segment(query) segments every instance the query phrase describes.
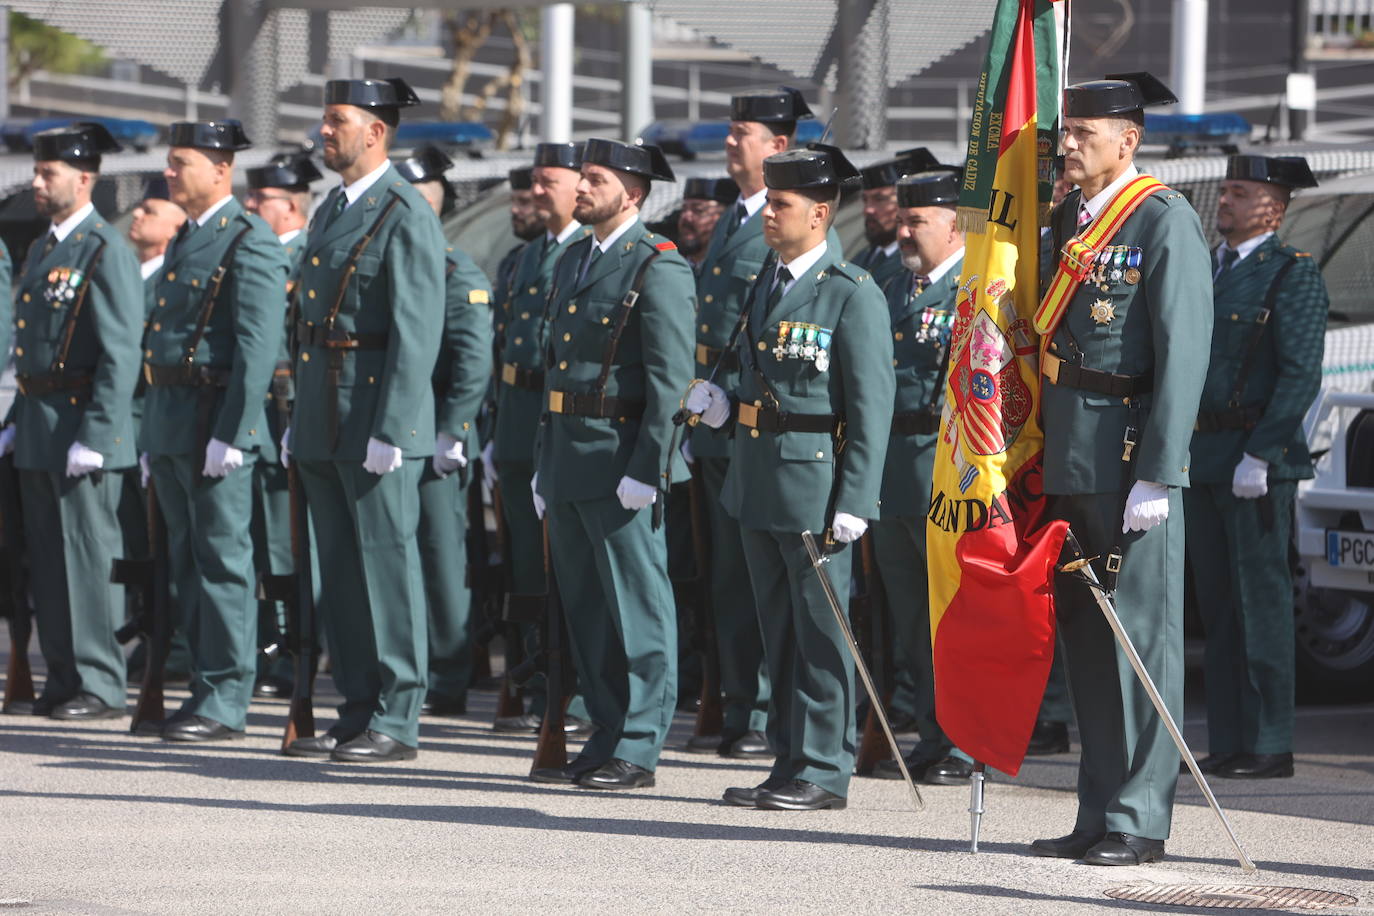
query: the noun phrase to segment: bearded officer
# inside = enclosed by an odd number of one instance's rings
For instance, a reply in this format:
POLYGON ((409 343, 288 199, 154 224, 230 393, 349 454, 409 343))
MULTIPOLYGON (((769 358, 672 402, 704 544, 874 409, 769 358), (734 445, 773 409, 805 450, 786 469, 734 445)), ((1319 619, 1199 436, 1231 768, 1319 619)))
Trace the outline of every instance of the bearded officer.
MULTIPOLYGON (((454 716, 466 713, 466 692, 473 675, 473 645, 471 635, 471 593, 466 582, 467 497, 469 457, 478 451, 477 418, 490 382, 492 361, 490 287, 485 275, 464 251, 446 245, 445 272, 445 311, 443 339, 433 376, 436 436, 433 457, 421 474, 418 540, 428 614, 429 669, 423 715, 454 716)), ((424 146, 398 165, 396 170, 418 190, 439 217, 455 197, 445 175, 453 161, 435 146, 424 146)))
MULTIPOLYGON (((1057 278, 1036 316, 1037 327, 1048 328, 1049 351, 1042 360, 1045 488, 1056 516, 1068 520, 1088 556, 1104 556, 1104 574, 1123 625, 1176 718, 1182 714, 1183 543, 1181 490, 1189 481, 1188 447, 1206 372, 1211 326, 1209 259, 1199 220, 1183 195, 1139 175, 1132 162, 1143 133, 1144 106, 1177 101, 1169 90, 1147 73, 1073 85, 1065 91, 1065 177, 1079 187, 1062 201, 1053 218, 1056 250, 1069 250, 1089 271, 1072 295, 1056 296, 1057 278), (1079 242, 1092 239, 1090 254, 1079 242)), ((1076 827, 1068 836, 1034 841, 1032 852, 1103 865, 1136 865, 1161 859, 1169 832, 1179 759, 1176 747, 1120 650, 1092 592, 1070 576, 1058 577, 1056 607, 1082 742, 1076 827)))
POLYGON ((392 167, 387 154, 403 109, 420 101, 403 79, 330 80, 326 85, 322 132, 325 165, 340 174, 342 183, 321 203, 310 231, 299 278, 300 321, 297 328, 296 402, 284 460, 298 462, 316 536, 321 575, 320 604, 334 680, 343 697, 338 720, 325 734, 292 742, 287 754, 359 762, 415 759, 419 716, 427 681, 426 607, 416 537, 419 519, 419 480, 436 444, 432 375, 443 336, 446 241, 431 205, 392 167))
POLYGON ((695 385, 685 405, 713 427, 724 427, 732 411, 737 415, 732 457, 722 496, 724 507, 738 522, 759 618, 773 697, 767 735, 777 755, 768 779, 756 787, 726 789, 729 804, 787 810, 843 809, 855 756, 854 666, 801 537, 801 531, 827 532, 836 549, 826 568, 838 595, 849 593, 852 552, 848 547, 879 514, 879 494, 894 401, 893 350, 886 303, 870 275, 837 256, 826 240, 843 183, 859 175, 837 147, 813 144, 765 159, 767 203, 762 212, 765 238, 778 257, 767 265, 748 302, 748 320, 734 350, 743 369, 730 396, 712 382, 695 385))
POLYGON ((737 202, 739 195, 739 186, 731 178, 713 178, 693 177, 686 180, 683 192, 683 203, 677 222, 677 242, 679 250, 696 271, 702 265, 716 225, 723 214, 737 202))
POLYGON ((34 135, 34 192, 37 211, 52 220, 47 233, 30 247, 16 291, 14 363, 18 391, 4 436, 4 452, 13 448, 32 574, 31 587, 41 649, 48 676, 32 712, 64 720, 88 720, 124 716, 126 686, 124 657, 114 633, 123 615, 123 593, 110 582, 111 561, 121 540, 117 512, 123 470, 136 464, 130 406, 137 372, 143 301, 135 257, 118 233, 90 202, 104 154, 122 149, 101 125, 80 123, 34 135))
POLYGON ((1302 421, 1320 387, 1328 295, 1315 259, 1279 242, 1276 235, 1294 190, 1318 184, 1303 157, 1231 156, 1218 207, 1217 228, 1225 241, 1214 251, 1214 331, 1206 384, 1192 444, 1192 488, 1186 493, 1187 540, 1199 608, 1206 632, 1206 688, 1210 753, 1199 765, 1221 777, 1252 779, 1289 777, 1293 774, 1294 635, 1289 547, 1296 481, 1314 476, 1302 421))
POLYGON ((591 138, 585 147, 574 217, 594 232, 569 247, 555 269, 547 313, 545 389, 547 412, 541 422, 533 487, 537 513, 547 507, 552 558, 566 613, 572 653, 595 732, 567 768, 536 773, 535 778, 571 782, 590 788, 629 789, 649 786, 677 703, 676 624, 661 515, 674 428, 672 419, 691 374, 691 322, 695 307, 691 269, 669 240, 648 231, 638 215, 653 180, 674 180, 660 149, 591 138))
POLYGON ((511 193, 509 212, 512 232, 519 241, 502 258, 497 267, 495 288, 495 304, 498 308, 515 293, 513 282, 521 253, 528 242, 538 238, 544 230, 544 225, 535 206, 532 180, 533 170, 531 166, 522 166, 509 170, 508 177, 511 193))
POLYGON ((899 212, 896 185, 899 177, 940 168, 939 163, 927 149, 920 147, 899 152, 895 158, 879 162, 861 169, 864 233, 867 246, 852 258, 852 263, 869 272, 880 288, 886 289, 891 281, 903 271, 903 256, 898 242, 899 212))
POLYGON ((231 194, 234 153, 251 146, 238 121, 179 122, 171 126, 166 176, 173 200, 190 216, 167 255, 146 340, 144 377, 148 386, 140 441, 166 522, 171 566, 193 659, 192 695, 162 731, 165 741, 199 742, 242 737, 254 682, 257 621, 251 537, 252 467, 267 433, 263 399, 282 342, 288 263, 278 240, 262 220, 245 212, 231 194))

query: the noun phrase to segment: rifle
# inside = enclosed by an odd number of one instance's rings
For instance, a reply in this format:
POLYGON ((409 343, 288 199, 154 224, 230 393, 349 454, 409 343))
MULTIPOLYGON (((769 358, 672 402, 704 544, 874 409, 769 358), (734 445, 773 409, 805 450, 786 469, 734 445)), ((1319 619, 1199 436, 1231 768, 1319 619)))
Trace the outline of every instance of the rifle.
MULTIPOLYGON (((491 493, 493 513, 495 517, 497 546, 502 560, 502 590, 504 594, 502 618, 504 634, 504 670, 494 719, 517 717, 524 715, 524 702, 519 686, 512 680, 511 671, 523 661, 523 640, 520 627, 508 614, 510 594, 510 545, 504 519, 501 487, 499 481, 493 485, 491 493)), ((481 470, 480 465, 476 473, 477 485, 480 491, 481 470)))
POLYGON ((12 453, 0 458, 0 548, 5 553, 0 565, 0 616, 7 618, 10 637, 10 644, 3 709, 6 714, 22 715, 31 713, 35 696, 28 656, 28 650, 33 628, 33 612, 28 600, 28 572, 23 549, 21 512, 17 474, 12 453))
POLYGON ((471 593, 471 605, 473 612, 481 611, 471 628, 473 648, 473 682, 479 684, 492 678, 489 644, 499 631, 499 611, 502 605, 503 581, 499 572, 494 572, 491 562, 491 551, 485 521, 485 507, 482 497, 482 483, 483 477, 480 458, 474 456, 468 466, 472 476, 465 497, 467 501, 466 564, 466 584, 471 593))
POLYGON ((313 690, 317 666, 317 627, 312 572, 308 505, 296 465, 293 461, 287 466, 290 508, 290 537, 294 571, 289 574, 265 574, 260 578, 259 595, 263 600, 280 601, 287 611, 286 638, 294 663, 293 689, 281 746, 283 751, 299 738, 314 737, 313 690))
MULTIPOLYGON (((885 617, 887 606, 880 579, 877 574, 871 533, 866 533, 858 542, 862 591, 851 600, 851 618, 857 620, 867 620, 866 642, 872 675, 885 707, 890 704, 893 691, 891 680, 892 665, 891 642, 885 617)), ((878 763, 889 758, 892 753, 877 717, 876 705, 870 701, 856 756, 855 774, 870 775, 878 763)))
POLYGON ((531 774, 540 769, 562 769, 567 766, 565 726, 565 711, 571 692, 566 670, 565 623, 562 605, 550 556, 548 522, 545 518, 543 529, 543 552, 547 586, 542 645, 542 654, 545 660, 547 702, 531 767, 531 774))
POLYGON ((165 523, 160 510, 154 482, 150 479, 146 489, 148 540, 148 558, 125 558, 113 560, 111 581, 137 591, 140 612, 115 635, 125 642, 136 634, 145 640, 145 670, 130 727, 131 735, 159 736, 166 717, 164 689, 165 666, 170 647, 173 629, 170 595, 170 573, 165 523))
POLYGON ((695 563, 695 599, 692 607, 696 618, 694 632, 702 660, 702 669, 700 699, 693 736, 700 739, 721 735, 723 728, 719 656, 711 590, 708 526, 704 501, 706 497, 699 462, 694 462, 690 469, 689 494, 692 540, 695 563))

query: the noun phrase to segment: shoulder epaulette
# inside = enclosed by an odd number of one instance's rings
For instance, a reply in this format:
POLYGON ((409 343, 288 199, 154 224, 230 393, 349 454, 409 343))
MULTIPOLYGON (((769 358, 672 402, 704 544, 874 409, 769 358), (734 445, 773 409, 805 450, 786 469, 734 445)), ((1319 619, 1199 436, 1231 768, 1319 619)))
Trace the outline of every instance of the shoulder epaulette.
POLYGON ((646 245, 658 251, 678 250, 676 244, 671 240, 651 232, 642 236, 641 239, 646 245))
POLYGON ((842 260, 831 265, 829 271, 834 275, 843 277, 857 284, 871 281, 871 275, 865 270, 850 261, 842 260))

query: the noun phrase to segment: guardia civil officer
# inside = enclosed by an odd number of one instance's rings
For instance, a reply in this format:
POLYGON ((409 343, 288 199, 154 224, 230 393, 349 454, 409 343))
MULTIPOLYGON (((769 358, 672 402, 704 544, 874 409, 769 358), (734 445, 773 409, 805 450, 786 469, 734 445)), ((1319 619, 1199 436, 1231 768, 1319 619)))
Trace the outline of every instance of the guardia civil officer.
POLYGON ((660 149, 591 138, 585 145, 574 217, 594 232, 570 245, 555 267, 546 323, 545 415, 541 420, 533 490, 536 513, 548 515, 552 560, 566 613, 572 653, 595 732, 566 769, 536 773, 538 779, 572 781, 589 788, 628 789, 654 785, 654 770, 677 703, 676 622, 660 516, 674 429, 672 419, 691 375, 691 322, 695 306, 691 270, 669 241, 647 230, 638 215, 653 180, 674 180, 660 149))
POLYGON ((715 178, 693 177, 684 182, 683 203, 677 222, 677 242, 679 251, 696 270, 702 265, 716 225, 723 214, 737 202, 739 195, 739 188, 735 181, 729 178, 715 178))
MULTIPOLYGON (((473 673, 473 647, 470 630, 471 593, 466 582, 467 493, 469 458, 479 451, 476 424, 491 379, 492 333, 489 280, 467 254, 450 244, 445 247, 445 309, 442 345, 432 378, 436 432, 433 456, 420 477, 420 520, 417 534, 428 614, 428 681, 422 714, 453 716, 466 713, 466 692, 473 673)), ((435 146, 423 146, 395 167, 420 192, 438 217, 452 204, 454 192, 445 175, 453 161, 435 146)))
MULTIPOLYGON (((592 235, 592 229, 575 219, 582 152, 582 143, 538 143, 529 177, 531 203, 543 232, 519 249, 506 298, 498 304, 496 318, 497 378, 495 433, 483 461, 490 487, 495 487, 499 473, 502 512, 505 525, 512 595, 540 595, 546 592, 542 527, 532 499, 530 481, 533 476, 536 433, 544 406, 545 303, 550 293, 554 268, 571 245, 592 235)), ((546 698, 536 690, 528 713, 496 720, 494 730, 506 732, 538 731, 546 698)), ((535 648, 537 628, 528 620, 523 626, 528 646, 535 648)), ((579 699, 570 710, 580 717, 586 713, 579 699)))
POLYGON ((496 308, 501 307, 515 291, 513 282, 520 255, 526 243, 539 237, 544 230, 544 224, 535 207, 532 181, 533 169, 529 166, 522 166, 509 170, 508 177, 511 193, 509 212, 512 232, 520 241, 504 255, 497 268, 494 289, 496 308))
POLYGON ((763 634, 764 654, 773 691, 767 735, 777 757, 768 778, 758 787, 726 789, 724 797, 730 804, 789 810, 843 809, 855 755, 854 664, 800 536, 802 531, 825 532, 837 547, 827 569, 838 595, 848 595, 852 553, 848 548, 879 514, 879 495, 894 402, 892 333, 882 293, 867 273, 838 257, 826 240, 843 183, 859 175, 837 147, 815 144, 765 159, 767 202, 762 212, 765 238, 778 257, 766 267, 748 300, 748 320, 733 349, 743 369, 731 394, 708 382, 694 386, 685 405, 713 427, 723 427, 733 413, 737 419, 731 461, 722 496, 725 509, 737 520, 763 634))
POLYGON ((261 219, 244 211, 231 193, 235 153, 251 146, 238 121, 179 122, 171 126, 166 176, 172 198, 189 216, 167 253, 145 342, 145 412, 139 439, 166 523, 172 572, 193 661, 191 696, 162 730, 165 741, 199 742, 242 737, 256 673, 257 610, 249 519, 252 505, 252 465, 268 435, 263 404, 283 336, 287 259, 275 235, 261 219))
POLYGON ((32 575, 30 581, 40 644, 48 676, 32 712, 64 720, 89 720, 125 715, 125 659, 114 633, 123 616, 123 592, 110 583, 111 562, 121 542, 117 511, 123 470, 136 464, 130 404, 137 373, 143 302, 135 257, 118 233, 90 202, 103 155, 122 149, 103 127, 89 122, 35 134, 33 188, 37 212, 51 221, 46 233, 30 247, 16 288, 14 354, 17 393, 4 439, 4 451, 13 448, 32 575))
POLYGON ((1280 243, 1276 235, 1294 190, 1318 184, 1303 157, 1231 156, 1218 207, 1217 228, 1224 240, 1214 252, 1214 326, 1210 360, 1192 447, 1192 485, 1185 497, 1187 540, 1198 604, 1206 632, 1206 688, 1210 753, 1199 765, 1221 777, 1255 779, 1293 775, 1294 633, 1289 549, 1296 481, 1314 476, 1301 421, 1320 387, 1328 297, 1318 266, 1310 256, 1280 243))
MULTIPOLYGON (((1055 515, 1069 521, 1088 556, 1103 556, 1103 581, 1116 579, 1115 602, 1121 620, 1175 718, 1181 714, 1183 679, 1183 542, 1181 489, 1189 483, 1188 446, 1206 371, 1211 333, 1210 268, 1199 219, 1182 194, 1139 176, 1132 160, 1143 136, 1143 107, 1177 101, 1170 91, 1147 73, 1072 85, 1065 92, 1065 177, 1077 185, 1054 213, 1055 247, 1092 263, 1073 295, 1055 298, 1054 283, 1045 302, 1061 308, 1043 364, 1044 484, 1055 515), (1081 242, 1095 243, 1088 254, 1081 242)), ((1091 592, 1081 583, 1062 575, 1056 583, 1056 608, 1081 738, 1077 819, 1070 835, 1033 842, 1033 852, 1105 865, 1134 865, 1161 859, 1169 830, 1180 755, 1120 650, 1091 592)))
POLYGON ((852 262, 870 273, 883 290, 903 269, 903 256, 898 244, 899 211, 896 186, 899 177, 939 168, 939 163, 927 149, 921 147, 902 151, 893 159, 882 161, 861 169, 864 233, 867 246, 852 258, 852 262))
MULTIPOLYGON (((926 569, 925 530, 950 337, 964 251, 964 236, 954 221, 962 177, 958 169, 940 168, 902 176, 894 184, 899 260, 905 267, 885 287, 890 318, 896 380, 895 408, 883 471, 881 515, 870 529, 878 572, 887 595, 897 649, 895 661, 913 677, 914 716, 921 739, 904 760, 913 779, 939 784, 966 783, 971 773, 971 760, 951 744, 936 721, 926 569)), ((902 778, 895 759, 880 762, 873 774, 881 778, 902 778)))
POLYGON ((298 279, 300 314, 294 370, 296 397, 284 460, 298 462, 315 530, 321 575, 320 604, 334 681, 343 697, 338 721, 324 734, 292 743, 287 754, 356 762, 414 759, 417 752, 419 715, 427 682, 426 610, 417 542, 420 476, 434 455, 436 439, 432 376, 444 332, 446 243, 431 205, 394 168, 386 155, 403 109, 420 101, 403 79, 329 80, 321 129, 326 167, 340 174, 342 183, 320 205, 311 226, 298 279))
MULTIPOLYGON (((731 99, 730 127, 725 142, 727 172, 740 188, 737 202, 717 221, 708 250, 698 272, 695 374, 704 379, 714 370, 716 383, 726 392, 735 389, 740 369, 738 358, 727 344, 770 249, 764 237, 762 212, 767 198, 763 164, 766 158, 789 149, 799 121, 814 116, 797 90, 781 86, 777 91, 736 95, 731 99)), ((709 569, 722 698, 722 735, 690 738, 687 750, 742 757, 767 757, 772 753, 766 735, 770 690, 753 591, 739 586, 748 579, 738 521, 725 511, 720 499, 732 455, 729 433, 699 424, 691 431, 684 454, 698 463, 709 529, 709 569)), ((832 231, 828 239, 832 255, 839 255, 840 243, 832 231)))

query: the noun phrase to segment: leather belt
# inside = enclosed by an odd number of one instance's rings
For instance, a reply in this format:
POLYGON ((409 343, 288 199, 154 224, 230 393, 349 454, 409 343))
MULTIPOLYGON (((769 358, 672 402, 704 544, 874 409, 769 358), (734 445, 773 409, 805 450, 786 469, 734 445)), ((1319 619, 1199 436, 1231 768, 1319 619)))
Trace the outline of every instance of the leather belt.
POLYGON ((231 375, 231 370, 206 366, 156 366, 144 362, 143 376, 147 386, 226 387, 231 375))
POLYGON ((940 416, 926 411, 913 411, 893 414, 891 433, 898 435, 926 435, 938 432, 940 416))
POLYGON ((387 348, 389 335, 385 333, 353 333, 337 330, 329 331, 323 326, 297 322, 296 329, 296 338, 299 346, 308 346, 347 350, 382 350, 387 348))
POLYGON ((1152 390, 1154 380, 1150 375, 1131 376, 1090 369, 1074 363, 1070 363, 1051 353, 1045 353, 1040 373, 1052 384, 1074 388, 1112 397, 1130 398, 1145 394, 1152 390))
POLYGON ((1213 432, 1225 430, 1250 430, 1257 426, 1264 413, 1263 407, 1258 406, 1232 408, 1224 410, 1200 412, 1195 423, 1195 432, 1213 432))
POLYGON ((546 401, 549 412, 561 415, 600 418, 638 418, 642 416, 646 407, 645 402, 589 393, 579 393, 556 391, 548 391, 546 401))
POLYGON ((722 371, 731 372, 738 370, 740 366, 738 353, 732 350, 728 351, 711 347, 701 344, 696 345, 696 364, 709 367, 716 365, 718 360, 722 371))
POLYGON ((832 414, 800 414, 754 405, 739 403, 737 417, 740 425, 765 432, 779 433, 795 431, 800 432, 821 432, 835 434, 839 426, 838 418, 832 414))
POLYGON ((512 364, 506 363, 501 366, 500 379, 502 383, 517 388, 532 391, 542 391, 544 387, 544 371, 525 369, 512 364))
POLYGON ((86 373, 69 373, 56 372, 44 374, 16 376, 16 386, 21 393, 27 396, 40 397, 56 392, 89 389, 93 383, 93 375, 86 373))

